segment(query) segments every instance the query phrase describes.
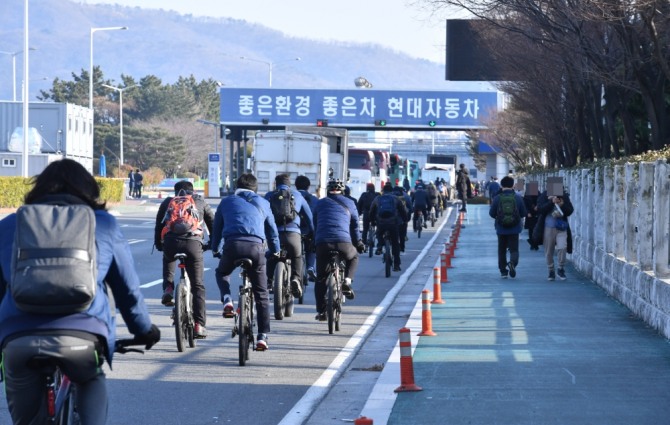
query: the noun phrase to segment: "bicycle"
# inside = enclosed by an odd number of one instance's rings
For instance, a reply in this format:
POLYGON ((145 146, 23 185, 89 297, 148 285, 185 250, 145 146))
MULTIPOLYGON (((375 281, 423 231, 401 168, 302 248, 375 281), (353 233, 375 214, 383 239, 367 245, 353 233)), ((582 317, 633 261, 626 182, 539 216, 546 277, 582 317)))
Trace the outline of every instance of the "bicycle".
MULTIPOLYGON (((54 358, 43 356, 37 356, 28 361, 29 366, 42 372, 44 377, 47 407, 47 424, 68 425, 81 424, 81 420, 78 413, 76 403, 76 394, 77 388, 75 383, 71 382, 67 375, 62 372, 58 363, 54 358)), ((131 352, 145 353, 140 349, 132 349, 126 347, 138 345, 145 345, 147 342, 141 342, 134 338, 117 340, 115 344, 115 352, 123 354, 131 352)))
POLYGON ((431 227, 434 227, 435 225, 436 220, 435 211, 436 206, 434 206, 431 210, 429 215, 429 219, 431 223, 431 227))
POLYGON ((423 229, 424 221, 423 212, 421 211, 416 211, 415 214, 416 218, 414 224, 414 231, 417 232, 417 237, 419 238, 421 237, 421 233, 423 229))
POLYGON ((342 307, 345 301, 342 288, 346 266, 339 258, 340 252, 336 250, 329 251, 330 261, 326 268, 327 276, 326 280, 327 290, 327 298, 326 309, 329 334, 333 334, 333 330, 340 331, 340 323, 342 307))
POLYGON ((391 277, 391 272, 393 260, 391 249, 391 238, 390 231, 386 230, 383 235, 384 249, 382 259, 385 265, 385 277, 391 277))
POLYGON ((238 344, 239 365, 244 367, 249 358, 249 345, 255 352, 257 349, 255 345, 254 330, 255 325, 254 320, 254 311, 255 307, 251 281, 247 275, 252 266, 252 259, 244 258, 234 262, 235 266, 242 269, 240 275, 242 279, 242 283, 239 288, 239 298, 237 311, 235 317, 235 322, 232 332, 232 338, 239 335, 238 344))
POLYGON ((373 249, 375 245, 376 226, 374 224, 370 223, 366 243, 367 243, 369 256, 371 259, 373 256, 373 249))
POLYGON ((175 287, 174 294, 175 294, 173 311, 172 316, 178 352, 184 352, 184 341, 188 341, 189 348, 194 348, 195 344, 194 325, 191 288, 190 280, 186 271, 186 266, 185 261, 188 255, 184 253, 176 253, 175 258, 178 262, 178 267, 180 271, 180 278, 175 287))
POLYGON ((287 256, 287 251, 281 248, 279 258, 275 266, 273 284, 274 312, 274 316, 276 320, 283 320, 284 317, 292 317, 294 309, 294 298, 291 291, 290 283, 290 279, 292 271, 291 261, 287 256))

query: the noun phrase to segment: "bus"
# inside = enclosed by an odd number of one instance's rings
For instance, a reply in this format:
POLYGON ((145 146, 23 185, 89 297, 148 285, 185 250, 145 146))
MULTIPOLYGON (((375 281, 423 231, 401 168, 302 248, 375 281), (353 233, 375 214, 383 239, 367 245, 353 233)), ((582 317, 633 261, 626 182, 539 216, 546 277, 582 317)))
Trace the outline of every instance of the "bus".
POLYGON ((367 183, 373 183, 376 189, 379 185, 379 172, 373 151, 362 149, 348 149, 348 172, 349 178, 347 184, 350 189, 350 196, 359 199, 361 194, 365 192, 367 183))
POLYGON ((375 157, 375 160, 378 171, 379 183, 379 190, 381 191, 385 183, 389 180, 391 164, 390 166, 390 154, 388 151, 380 150, 374 150, 373 153, 375 157))

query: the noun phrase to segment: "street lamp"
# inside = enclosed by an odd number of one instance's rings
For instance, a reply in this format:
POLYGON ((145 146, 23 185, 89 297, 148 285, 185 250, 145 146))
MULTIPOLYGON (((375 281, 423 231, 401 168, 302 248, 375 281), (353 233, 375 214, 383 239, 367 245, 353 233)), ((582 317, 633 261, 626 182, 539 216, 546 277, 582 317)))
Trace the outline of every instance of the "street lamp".
POLYGON ((374 86, 364 77, 361 76, 354 79, 354 83, 356 87, 361 88, 371 88, 374 86))
POLYGON ((119 114, 120 136, 120 155, 119 160, 121 166, 124 162, 123 143, 123 92, 130 88, 136 87, 135 85, 129 86, 122 88, 112 86, 105 84, 101 85, 105 87, 117 91, 119 94, 119 114))
MULTIPOLYGON (((19 50, 21 51, 12 52, 4 51, 0 51, 0 54, 4 54, 12 56, 12 65, 13 69, 12 73, 13 87, 13 101, 16 101, 16 56, 24 52, 23 50, 19 50)), ((30 47, 29 50, 37 50, 34 48, 30 47)))
POLYGON ((295 61, 299 61, 302 59, 299 57, 297 57, 290 59, 274 62, 267 61, 241 56, 240 59, 256 62, 262 63, 267 65, 269 69, 269 87, 272 87, 272 79, 273 69, 274 65, 281 63, 295 61))
POLYGON ((96 28, 92 27, 90 30, 90 57, 89 80, 89 109, 93 110, 93 34, 98 31, 124 30, 128 30, 128 27, 125 26, 121 27, 100 27, 96 28))

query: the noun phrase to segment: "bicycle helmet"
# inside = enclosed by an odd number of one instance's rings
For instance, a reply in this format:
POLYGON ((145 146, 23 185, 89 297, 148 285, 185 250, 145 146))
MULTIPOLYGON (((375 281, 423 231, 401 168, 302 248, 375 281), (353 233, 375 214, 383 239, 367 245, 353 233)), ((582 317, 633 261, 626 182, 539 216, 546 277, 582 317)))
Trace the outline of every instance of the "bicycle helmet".
POLYGON ((328 192, 342 192, 344 189, 344 183, 340 180, 330 180, 327 185, 327 188, 328 192))

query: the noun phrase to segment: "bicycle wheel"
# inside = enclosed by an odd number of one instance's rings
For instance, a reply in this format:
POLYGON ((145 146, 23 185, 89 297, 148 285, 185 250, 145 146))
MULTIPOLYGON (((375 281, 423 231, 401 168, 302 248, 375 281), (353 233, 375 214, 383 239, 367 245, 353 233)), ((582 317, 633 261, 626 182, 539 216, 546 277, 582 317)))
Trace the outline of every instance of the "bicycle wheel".
POLYGON ((326 305, 328 324, 328 328, 329 334, 333 334, 336 317, 336 280, 333 272, 331 272, 326 282, 327 286, 327 307, 326 305))
POLYGON ((431 227, 434 227, 436 220, 435 215, 436 214, 432 212, 431 215, 430 220, 431 218, 431 227))
POLYGON ((186 299, 185 286, 184 282, 180 280, 175 292, 173 320, 174 320, 175 334, 178 352, 184 352, 184 342, 187 337, 186 299))
MULTIPOLYGON (((193 298, 190 292, 190 281, 189 284, 184 286, 185 290, 184 289, 185 300, 187 300, 184 304, 186 308, 185 320, 186 336, 187 341, 190 348, 194 348, 196 344, 195 339, 194 327, 195 323, 193 317, 193 298)), ((188 276, 184 279, 188 280, 188 276)))
POLYGON ((375 235, 375 228, 372 226, 370 226, 368 236, 368 242, 367 240, 368 248, 368 253, 370 258, 374 257, 373 256, 373 252, 375 243, 374 233, 375 235))
POLYGON ((244 367, 248 359, 249 343, 249 334, 251 331, 251 326, 249 318, 249 295, 245 293, 241 293, 238 305, 238 329, 239 333, 238 335, 239 339, 238 344, 239 348, 238 352, 239 356, 239 365, 244 367))
POLYGON ((278 261, 275 267, 273 283, 274 311, 274 316, 276 320, 283 320, 284 316, 284 305, 286 293, 286 285, 285 276, 286 266, 284 262, 278 261))
POLYGON ((287 263, 285 267, 284 282, 285 282, 284 291, 284 317, 292 317, 294 310, 294 298, 290 284, 290 279, 292 272, 291 265, 287 263))
MULTIPOLYGON (((344 303, 344 299, 343 294, 341 289, 341 285, 336 285, 336 295, 335 318, 335 331, 340 331, 340 322, 342 311, 342 307, 344 303)), ((344 273, 344 266, 342 264, 338 274, 339 278, 339 282, 343 282, 345 278, 344 273)))
POLYGON ((385 277, 390 277, 391 275, 392 258, 391 253, 391 244, 387 237, 385 237, 384 261, 385 263, 385 277))
POLYGON ((417 237, 419 238, 421 237, 421 233, 423 229, 423 222, 424 224, 423 216, 420 216, 417 221, 417 237))

